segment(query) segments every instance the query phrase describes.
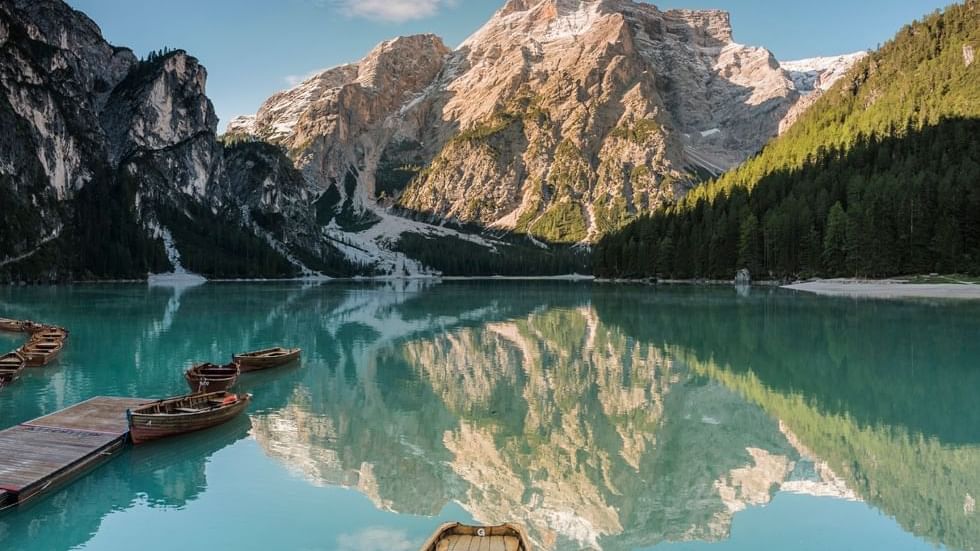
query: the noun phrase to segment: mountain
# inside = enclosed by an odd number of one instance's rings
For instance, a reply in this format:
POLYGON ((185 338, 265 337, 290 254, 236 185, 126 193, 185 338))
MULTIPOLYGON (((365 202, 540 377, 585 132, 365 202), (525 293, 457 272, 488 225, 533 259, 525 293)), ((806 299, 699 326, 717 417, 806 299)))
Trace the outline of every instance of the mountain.
MULTIPOLYGON (((6 131, 0 139, 0 196, 5 207, 0 216, 0 279, 46 279, 145 278, 148 272, 191 270, 215 277, 291 276, 314 272, 295 257, 301 256, 310 264, 344 275, 358 270, 327 243, 317 239, 296 239, 290 246, 271 233, 280 204, 242 203, 256 183, 236 176, 237 159, 245 149, 263 149, 259 144, 234 149, 229 159, 217 136, 218 121, 206 92, 207 72, 197 59, 180 50, 156 52, 141 61, 130 50, 109 45, 91 19, 58 0, 4 0, 0 7, 0 118, 6 131)), ((288 162, 270 176, 271 187, 301 199, 304 187, 296 184, 295 169, 288 162)))
MULTIPOLYGON (((548 243, 588 242, 642 214, 678 200, 702 178, 726 171, 757 152, 776 132, 805 92, 767 50, 734 43, 728 13, 718 11, 659 10, 654 5, 626 0, 511 0, 482 28, 452 52, 434 35, 404 37, 383 43, 360 62, 325 70, 294 88, 271 97, 254 116, 241 117, 228 124, 228 135, 255 137, 284 147, 321 198, 319 205, 339 217, 371 220, 382 207, 427 223, 453 222, 527 234, 548 243)), ((836 59, 839 67, 855 62, 855 56, 836 59)), ((828 81, 836 74, 823 70, 828 81)))
POLYGON ((903 28, 892 41, 863 59, 814 103, 795 125, 748 162, 688 195, 683 202, 607 237, 597 248, 594 260, 597 274, 616 276, 654 276, 731 278, 738 267, 777 278, 813 275, 878 277, 920 273, 980 273, 980 143, 974 137, 980 129, 980 71, 971 54, 980 42, 980 1, 968 0, 903 28))
POLYGON ((822 57, 782 62, 781 67, 788 73, 801 97, 781 122, 779 131, 780 135, 791 128, 795 123, 816 101, 851 69, 855 64, 868 55, 867 51, 832 57, 822 57))
POLYGON ((0 280, 142 279, 152 272, 195 273, 214 278, 433 274, 470 275, 534 275, 588 271, 588 247, 606 233, 678 201, 703 179, 721 174, 758 152, 824 83, 832 81, 854 57, 782 68, 768 50, 736 44, 727 12, 664 10, 630 0, 510 0, 487 23, 454 51, 433 35, 404 36, 381 43, 361 61, 322 71, 294 88, 270 97, 255 115, 232 120, 223 137, 206 91, 207 71, 196 58, 181 50, 161 50, 139 60, 130 50, 108 44, 95 22, 59 0, 0 0, 0 118, 11 131, 0 138, 0 236, 0 280))

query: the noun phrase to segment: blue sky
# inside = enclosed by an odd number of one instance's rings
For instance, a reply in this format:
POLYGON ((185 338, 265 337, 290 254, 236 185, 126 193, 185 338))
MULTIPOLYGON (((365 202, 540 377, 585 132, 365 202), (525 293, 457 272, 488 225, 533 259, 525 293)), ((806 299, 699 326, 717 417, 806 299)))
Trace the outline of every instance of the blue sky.
MULTIPOLYGON (((208 91, 224 126, 233 115, 254 113, 266 97, 315 70, 359 59, 377 43, 397 35, 431 32, 440 35, 451 47, 458 44, 479 27, 503 4, 502 0, 74 0, 66 1, 98 22, 110 43, 133 48, 140 55, 161 47, 182 48, 199 58, 209 70, 208 91)), ((948 4, 951 0, 823 0, 816 2, 756 0, 665 0, 653 2, 662 8, 717 8, 731 11, 736 41, 767 47, 783 60, 851 52, 874 47, 892 37, 902 25, 948 4)))

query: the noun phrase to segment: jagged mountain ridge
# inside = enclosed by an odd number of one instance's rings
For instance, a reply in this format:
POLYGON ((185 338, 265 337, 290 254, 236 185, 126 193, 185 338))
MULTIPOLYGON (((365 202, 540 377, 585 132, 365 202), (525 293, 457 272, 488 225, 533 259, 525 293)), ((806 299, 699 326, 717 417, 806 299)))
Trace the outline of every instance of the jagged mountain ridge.
POLYGON ((511 0, 483 27, 451 53, 434 35, 404 37, 383 43, 361 62, 325 70, 289 91, 271 97, 255 116, 238 118, 228 126, 228 133, 252 135, 284 146, 317 192, 333 198, 335 210, 346 201, 343 179, 355 180, 350 206, 365 212, 392 205, 426 222, 456 221, 531 234, 540 239, 561 242, 589 241, 639 215, 676 200, 702 177, 719 174, 757 152, 779 129, 780 124, 805 93, 767 50, 734 43, 728 13, 717 11, 660 10, 653 5, 625 0, 511 0), (406 82, 396 87, 374 85, 360 73, 393 55, 417 59, 417 63, 388 64, 390 80, 406 82))
POLYGON ((0 139, 0 196, 7 205, 0 235, 0 279, 142 278, 149 272, 190 270, 212 277, 276 277, 306 275, 407 275, 432 273, 426 247, 464 246, 491 273, 500 273, 496 258, 512 255, 535 264, 533 274, 568 270, 565 253, 541 241, 586 243, 642 214, 679 199, 700 177, 719 172, 758 150, 801 93, 768 51, 736 44, 725 12, 666 11, 627 0, 545 0, 508 3, 479 31, 454 51, 433 35, 401 37, 382 43, 361 61, 328 70, 268 100, 257 115, 232 121, 225 140, 218 139, 215 112, 206 94, 207 71, 195 58, 180 50, 140 60, 129 50, 108 44, 95 23, 59 0, 2 0, 0 27, 0 119, 15 132, 0 139))
MULTIPOLYGON (((218 120, 206 92, 207 72, 197 59, 180 50, 155 53, 141 61, 130 50, 109 45, 94 21, 58 0, 3 0, 0 11, 0 118, 13 132, 0 137, 0 195, 5 205, 0 236, 0 277, 7 279, 145 278, 148 272, 182 271, 182 261, 192 270, 219 277, 290 276, 331 270, 343 274, 357 269, 324 240, 310 235, 317 231, 300 216, 291 216, 290 231, 272 235, 279 204, 244 203, 238 197, 251 197, 251 181, 226 172, 225 148, 217 139, 218 120)), ((305 185, 289 187, 295 168, 289 163, 279 171, 274 185, 302 201, 305 185)), ((260 144, 249 144, 235 150, 258 148, 260 144)))

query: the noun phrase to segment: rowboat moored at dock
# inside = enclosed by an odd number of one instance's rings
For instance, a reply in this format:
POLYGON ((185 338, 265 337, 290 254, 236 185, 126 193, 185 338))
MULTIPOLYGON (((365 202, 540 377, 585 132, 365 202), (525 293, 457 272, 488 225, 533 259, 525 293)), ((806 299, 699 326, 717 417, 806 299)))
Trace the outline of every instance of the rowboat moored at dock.
POLYGON ((67 340, 69 334, 68 330, 60 327, 52 326, 45 326, 44 328, 32 333, 30 339, 32 341, 63 341, 67 340))
POLYGON ((228 421, 243 412, 251 401, 251 394, 238 395, 224 392, 189 395, 160 401, 131 409, 127 413, 130 430, 130 438, 134 444, 141 444, 154 440, 201 430, 213 427, 228 421))
POLYGON ((0 331, 15 332, 24 332, 24 322, 17 320, 10 319, 6 318, 0 318, 0 331))
POLYGON ((225 391, 232 387, 236 382, 239 376, 240 372, 238 365, 233 363, 222 366, 209 363, 193 366, 185 372, 185 378, 189 385, 192 392, 201 393, 225 391))
POLYGON ((16 352, 11 352, 0 356, 0 389, 8 385, 19 377, 21 373, 26 366, 26 360, 23 356, 16 352))
POLYGON ((21 355, 25 357, 28 367, 40 367, 48 364, 55 360, 62 350, 64 345, 64 341, 30 341, 16 351, 21 355))
POLYGON ((299 359, 301 354, 301 348, 296 348, 288 349, 280 347, 276 347, 263 350, 247 353, 238 354, 233 357, 235 363, 239 365, 241 372, 248 372, 283 366, 299 359))

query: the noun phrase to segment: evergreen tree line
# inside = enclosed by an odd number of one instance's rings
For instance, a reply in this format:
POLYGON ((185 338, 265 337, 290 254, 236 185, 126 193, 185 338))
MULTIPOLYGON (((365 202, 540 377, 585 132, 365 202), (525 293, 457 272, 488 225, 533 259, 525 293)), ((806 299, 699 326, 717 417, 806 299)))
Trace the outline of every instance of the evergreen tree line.
POLYGON ((177 52, 182 50, 170 48, 166 46, 159 50, 151 50, 144 59, 141 59, 142 62, 151 63, 164 59, 173 53, 177 52))
POLYGON ((857 64, 786 133, 740 167, 692 191, 676 206, 642 219, 603 240, 596 249, 594 264, 597 275, 621 277, 732 278, 737 269, 747 268, 757 276, 881 276, 938 271, 977 273, 980 269, 980 251, 978 247, 980 178, 977 132, 980 119, 980 63, 968 63, 966 48, 980 44, 980 0, 967 0, 903 28, 892 41, 857 64))
POLYGON ((609 277, 732 278, 737 270, 745 267, 756 276, 781 277, 810 276, 857 276, 878 277, 916 273, 980 273, 980 139, 980 119, 952 119, 918 130, 908 129, 897 138, 860 137, 851 149, 826 151, 797 170, 778 171, 763 177, 753 189, 737 186, 696 202, 645 218, 600 242, 593 263, 597 275, 609 277))

